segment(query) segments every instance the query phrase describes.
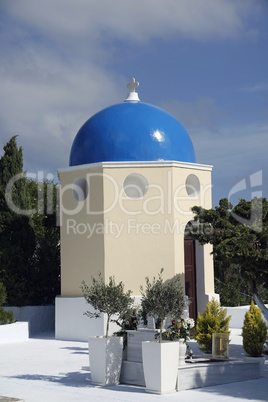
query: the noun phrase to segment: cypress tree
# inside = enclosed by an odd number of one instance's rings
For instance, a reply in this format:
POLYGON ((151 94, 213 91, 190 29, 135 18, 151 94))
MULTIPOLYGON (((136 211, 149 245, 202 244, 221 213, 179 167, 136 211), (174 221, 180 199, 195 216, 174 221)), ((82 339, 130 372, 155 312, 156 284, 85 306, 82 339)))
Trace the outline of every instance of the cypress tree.
POLYGON ((249 311, 245 315, 242 331, 243 343, 243 347, 246 353, 250 356, 255 357, 261 357, 266 339, 267 329, 265 323, 262 318, 261 314, 261 310, 252 302, 249 311))
POLYGON ((26 174, 23 170, 23 149, 17 146, 16 135, 4 146, 4 154, 0 160, 0 279, 7 291, 6 305, 15 306, 53 304, 56 295, 60 293, 60 260, 59 229, 56 224, 57 212, 57 196, 58 188, 56 184, 48 181, 38 182, 27 179, 26 174))
MULTIPOLYGON (((9 209, 7 204, 5 195, 6 193, 6 187, 10 180, 18 174, 22 174, 23 168, 23 159, 22 148, 17 148, 16 135, 10 139, 10 141, 3 147, 4 151, 4 155, 0 158, 0 229, 1 231, 10 219, 12 219, 12 213, 9 209)), ((13 189, 13 195, 17 190, 18 184, 17 182, 13 189)), ((17 199, 17 193, 14 198, 17 199)))
POLYGON ((31 258, 33 254, 35 245, 35 238, 33 229, 30 223, 30 217, 24 214, 18 214, 19 210, 26 210, 30 208, 31 204, 31 200, 27 193, 27 181, 26 176, 23 172, 23 157, 22 148, 17 146, 16 135, 10 139, 10 140, 4 147, 4 154, 0 160, 0 280, 6 288, 7 292, 7 299, 6 304, 20 306, 28 303, 31 292, 31 258), (13 207, 11 206, 15 206, 15 212, 13 207))

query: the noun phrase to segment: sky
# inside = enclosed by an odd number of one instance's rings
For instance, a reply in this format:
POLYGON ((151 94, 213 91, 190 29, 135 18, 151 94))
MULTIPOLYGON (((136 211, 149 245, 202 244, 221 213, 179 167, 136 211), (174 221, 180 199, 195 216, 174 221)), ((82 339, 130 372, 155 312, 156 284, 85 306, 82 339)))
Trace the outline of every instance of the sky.
POLYGON ((138 90, 140 100, 163 108, 180 120, 192 139, 198 163, 212 165, 213 206, 217 205, 220 199, 228 197, 235 206, 240 197, 250 200, 254 195, 268 197, 268 168, 267 164, 268 130, 268 0, 45 0, 0 0, 0 157, 3 153, 3 146, 14 135, 18 135, 17 144, 23 147, 24 168, 32 177, 47 178, 57 180, 57 169, 67 167, 72 143, 77 132, 87 119, 100 110, 125 99, 128 91, 126 86, 132 76, 140 83, 138 90))

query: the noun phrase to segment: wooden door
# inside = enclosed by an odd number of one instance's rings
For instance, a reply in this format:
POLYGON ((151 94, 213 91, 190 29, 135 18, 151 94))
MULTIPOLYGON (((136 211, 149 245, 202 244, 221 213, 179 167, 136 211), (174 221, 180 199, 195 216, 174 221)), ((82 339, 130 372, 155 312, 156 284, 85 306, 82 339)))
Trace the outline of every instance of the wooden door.
POLYGON ((197 317, 196 296, 196 277, 195 254, 195 244, 194 240, 185 237, 184 244, 185 266, 185 292, 191 302, 189 306, 189 314, 190 318, 192 318, 196 321, 197 317))

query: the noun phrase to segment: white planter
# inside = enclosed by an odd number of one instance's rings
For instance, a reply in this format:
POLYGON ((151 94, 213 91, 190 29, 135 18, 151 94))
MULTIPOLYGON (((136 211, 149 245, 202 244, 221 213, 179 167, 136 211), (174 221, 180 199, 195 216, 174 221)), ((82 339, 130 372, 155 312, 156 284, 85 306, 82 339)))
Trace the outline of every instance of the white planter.
POLYGON ((185 342, 184 339, 179 339, 179 351, 178 364, 179 366, 183 366, 186 365, 185 358, 186 351, 187 347, 185 342))
POLYGON ((262 377, 264 376, 265 362, 265 358, 264 356, 258 357, 245 356, 244 359, 244 361, 248 362, 259 363, 259 376, 262 377))
POLYGON ((142 343, 142 350, 143 366, 146 389, 147 392, 159 394, 163 394, 176 392, 176 386, 178 370, 179 342, 154 342, 146 341, 142 343))
POLYGON ((91 381, 93 385, 98 385, 102 386, 115 385, 119 384, 119 380, 121 371, 123 348, 123 337, 89 337, 89 356, 91 376, 91 381))

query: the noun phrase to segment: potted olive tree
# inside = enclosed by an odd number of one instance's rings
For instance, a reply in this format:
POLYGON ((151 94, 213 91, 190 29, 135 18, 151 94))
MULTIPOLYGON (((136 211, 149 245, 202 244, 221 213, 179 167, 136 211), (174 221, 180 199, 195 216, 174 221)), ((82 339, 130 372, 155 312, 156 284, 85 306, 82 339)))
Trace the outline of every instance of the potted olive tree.
POLYGON ((177 319, 181 316, 185 306, 185 299, 183 289, 180 280, 178 276, 164 282, 162 274, 164 270, 162 268, 157 279, 154 277, 151 283, 148 277, 146 277, 146 286, 144 290, 141 286, 141 305, 147 313, 158 317, 160 324, 160 331, 158 341, 146 341, 142 343, 142 351, 143 367, 146 386, 146 391, 161 394, 175 392, 176 386, 178 366, 179 348, 179 343, 175 342, 163 341, 162 337, 163 331, 163 324, 168 315, 177 319))
POLYGON ((83 295, 87 301, 95 311, 87 311, 85 314, 91 318, 99 318, 102 314, 106 314, 107 318, 106 332, 105 336, 89 337, 89 353, 91 376, 92 384, 99 385, 115 385, 119 383, 121 369, 123 348, 123 337, 109 336, 109 326, 111 321, 117 321, 119 317, 124 315, 129 309, 133 303, 131 296, 131 291, 124 292, 124 284, 121 282, 116 286, 114 277, 110 277, 107 285, 99 273, 99 279, 92 278, 92 283, 89 287, 83 280, 81 288, 83 295))

